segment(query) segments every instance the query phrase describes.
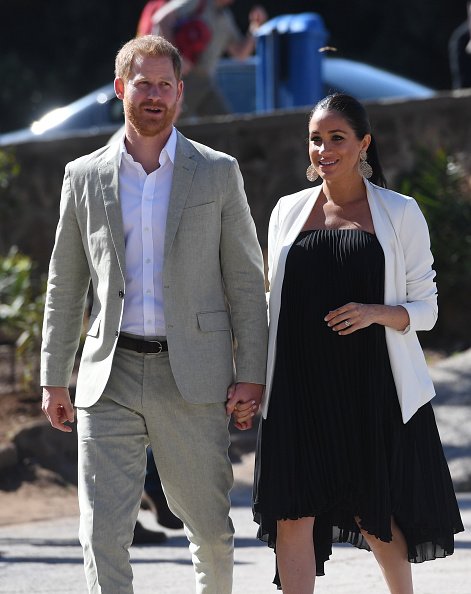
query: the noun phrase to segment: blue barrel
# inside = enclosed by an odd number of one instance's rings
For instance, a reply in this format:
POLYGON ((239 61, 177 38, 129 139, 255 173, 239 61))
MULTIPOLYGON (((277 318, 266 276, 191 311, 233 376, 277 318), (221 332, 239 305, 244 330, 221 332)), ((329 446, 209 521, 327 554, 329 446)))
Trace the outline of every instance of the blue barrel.
POLYGON ((269 111, 273 109, 312 105, 323 95, 321 62, 323 54, 318 50, 326 44, 327 34, 322 17, 315 13, 300 13, 302 14, 283 15, 273 18, 260 27, 256 34, 256 51, 258 59, 256 74, 256 111, 269 111))

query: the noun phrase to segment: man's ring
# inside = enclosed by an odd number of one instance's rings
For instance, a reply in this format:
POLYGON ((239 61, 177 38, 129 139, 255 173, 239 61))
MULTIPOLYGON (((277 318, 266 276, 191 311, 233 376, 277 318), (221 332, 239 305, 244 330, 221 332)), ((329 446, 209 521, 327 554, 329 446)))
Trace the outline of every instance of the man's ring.
POLYGON ((347 327, 351 326, 351 322, 349 320, 345 320, 344 322, 344 326, 347 327))

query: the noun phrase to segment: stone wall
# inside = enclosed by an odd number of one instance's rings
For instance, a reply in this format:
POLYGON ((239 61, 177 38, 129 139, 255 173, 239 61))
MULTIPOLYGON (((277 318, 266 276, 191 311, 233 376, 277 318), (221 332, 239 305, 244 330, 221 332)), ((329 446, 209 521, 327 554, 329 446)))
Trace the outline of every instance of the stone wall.
MULTIPOLYGON (((261 244, 265 247, 269 214, 279 197, 306 187, 305 170, 308 164, 307 149, 307 118, 306 109, 265 115, 249 115, 236 119, 230 116, 215 118, 196 124, 182 124, 179 128, 188 137, 233 155, 238 159, 245 181, 246 190, 258 231, 261 244)), ((21 174, 8 191, 3 193, 0 211, 0 251, 5 252, 13 243, 39 261, 42 270, 46 267, 53 241, 58 214, 58 206, 64 166, 68 161, 102 146, 111 135, 107 132, 50 141, 35 141, 13 147, 21 167, 21 174)), ((395 176, 413 168, 415 152, 416 146, 441 147, 453 154, 459 154, 471 173, 471 135, 468 130, 471 119, 471 90, 446 94, 424 100, 369 103, 367 107, 378 143, 387 179, 393 188, 395 176)))
MULTIPOLYGON (((238 159, 244 178, 248 198, 257 227, 260 242, 265 248, 269 215, 279 197, 306 187, 305 170, 308 164, 307 147, 307 109, 263 115, 248 115, 236 119, 230 116, 209 119, 196 124, 182 122, 179 128, 188 137, 233 155, 238 159)), ((111 134, 108 132, 50 141, 37 141, 14 147, 21 169, 21 175, 3 196, 0 211, 0 252, 6 252, 11 245, 16 245, 38 261, 41 270, 46 270, 57 222, 60 191, 64 167, 67 162, 105 144, 111 134)), ((471 119, 471 90, 441 94, 431 99, 408 101, 388 101, 369 103, 367 107, 378 144, 389 186, 394 188, 394 180, 399 173, 403 173, 414 167, 415 147, 443 148, 448 152, 459 156, 471 176, 471 135, 468 130, 471 119)))

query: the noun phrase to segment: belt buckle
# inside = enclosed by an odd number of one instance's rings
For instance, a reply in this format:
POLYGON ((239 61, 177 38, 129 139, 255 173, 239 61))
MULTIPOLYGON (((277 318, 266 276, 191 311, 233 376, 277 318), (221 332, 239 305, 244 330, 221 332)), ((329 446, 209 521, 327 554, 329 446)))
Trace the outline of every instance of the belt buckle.
POLYGON ((158 340, 150 340, 149 343, 158 345, 160 348, 159 350, 154 353, 155 354, 159 354, 162 352, 163 348, 163 347, 162 343, 158 340))

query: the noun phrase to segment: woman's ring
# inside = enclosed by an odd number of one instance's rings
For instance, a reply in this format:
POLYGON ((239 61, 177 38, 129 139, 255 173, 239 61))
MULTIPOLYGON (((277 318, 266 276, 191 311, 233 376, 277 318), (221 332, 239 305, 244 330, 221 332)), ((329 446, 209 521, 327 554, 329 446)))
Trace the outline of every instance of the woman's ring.
POLYGON ((344 322, 344 326, 347 327, 351 326, 351 322, 349 320, 345 320, 344 322))

